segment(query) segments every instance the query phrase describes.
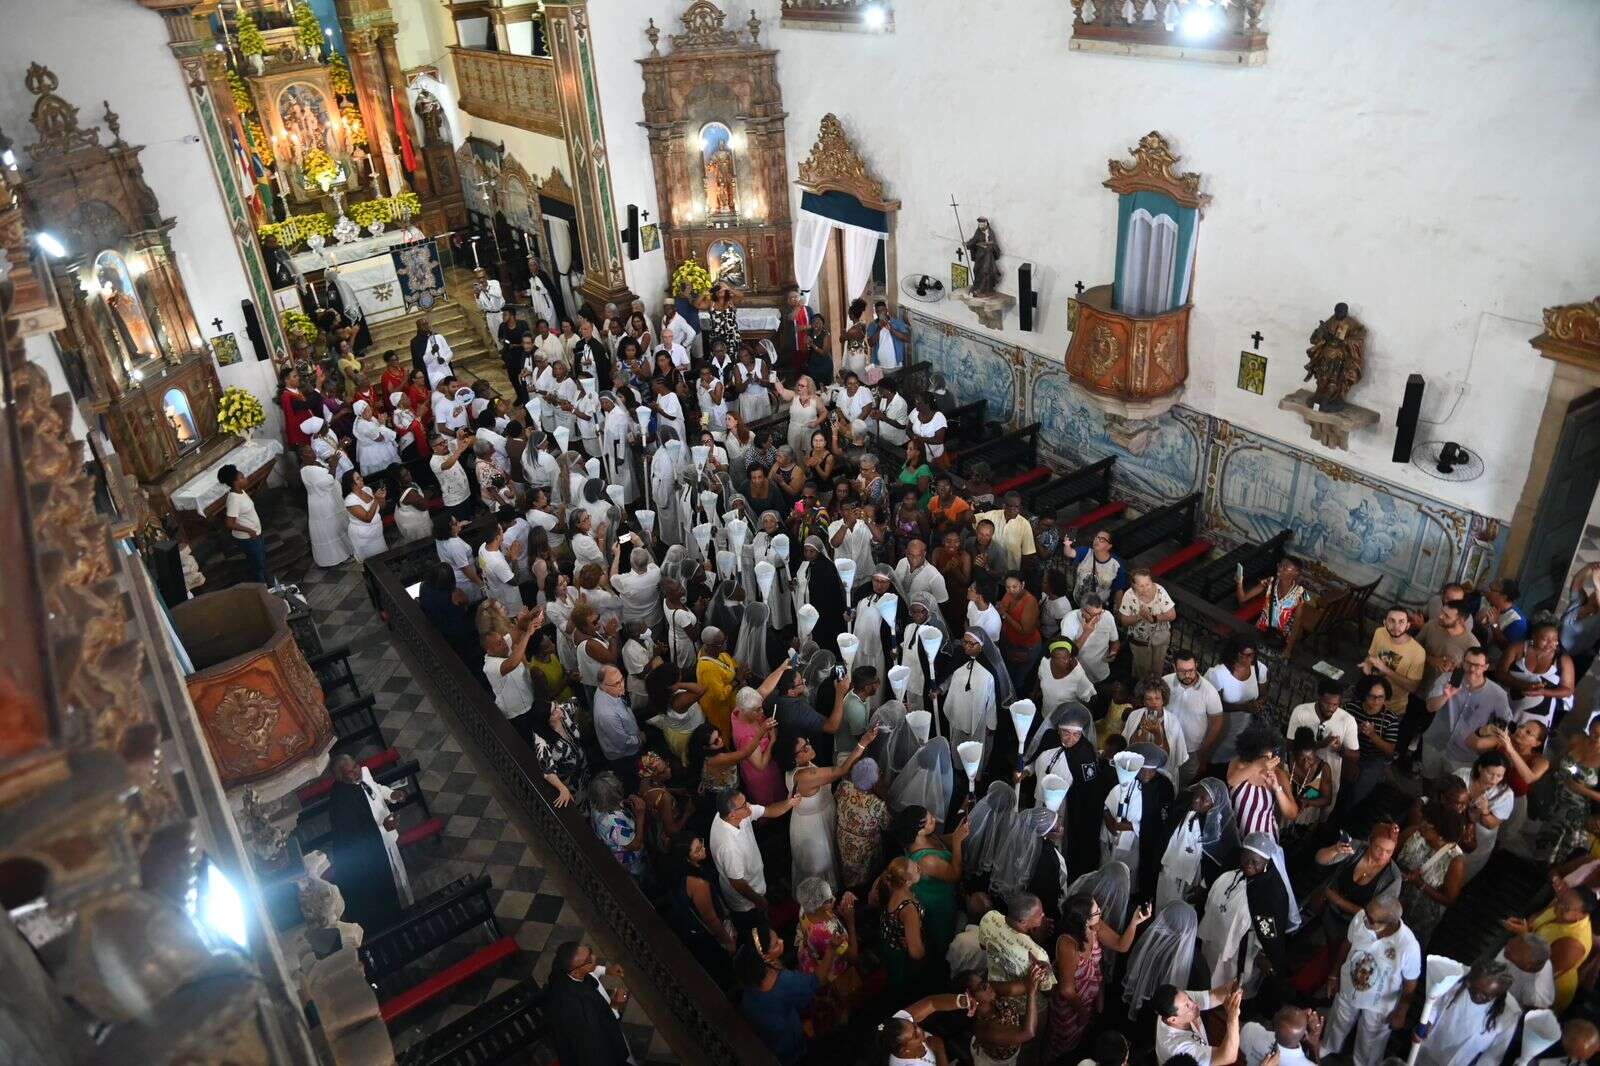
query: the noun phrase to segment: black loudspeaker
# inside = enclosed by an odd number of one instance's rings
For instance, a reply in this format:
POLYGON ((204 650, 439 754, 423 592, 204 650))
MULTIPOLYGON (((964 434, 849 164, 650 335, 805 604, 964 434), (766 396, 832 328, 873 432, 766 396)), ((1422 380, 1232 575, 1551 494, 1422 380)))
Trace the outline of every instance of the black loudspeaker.
POLYGON ((1425 383, 1422 375, 1414 373, 1408 376, 1403 402, 1397 413, 1397 430, 1392 461, 1399 463, 1409 462, 1413 448, 1425 383))
POLYGON ((241 299, 241 308, 245 323, 246 333, 254 349, 257 361, 266 359, 270 350, 263 332, 256 307, 250 298, 241 299))
POLYGON ((637 260, 640 256, 640 220, 638 207, 630 204, 627 209, 627 225, 622 233, 622 237, 627 247, 629 261, 637 260))
POLYGON ((1018 269, 1018 306, 1021 331, 1033 331, 1035 314, 1038 304, 1038 293, 1033 287, 1033 265, 1025 262, 1018 269))

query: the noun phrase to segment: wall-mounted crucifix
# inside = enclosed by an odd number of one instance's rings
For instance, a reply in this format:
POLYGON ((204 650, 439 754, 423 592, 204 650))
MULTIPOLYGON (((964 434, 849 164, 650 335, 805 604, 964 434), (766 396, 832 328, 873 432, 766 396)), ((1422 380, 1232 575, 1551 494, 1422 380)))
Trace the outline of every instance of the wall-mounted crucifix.
POLYGON ((1074 283, 1076 293, 1080 298, 1085 289, 1085 287, 1080 279, 1074 283))
POLYGON ((222 331, 224 323, 220 317, 212 319, 212 323, 219 333, 222 331))
POLYGON ((1258 330, 1250 335, 1253 342, 1253 350, 1259 350, 1263 337, 1262 333, 1258 330))

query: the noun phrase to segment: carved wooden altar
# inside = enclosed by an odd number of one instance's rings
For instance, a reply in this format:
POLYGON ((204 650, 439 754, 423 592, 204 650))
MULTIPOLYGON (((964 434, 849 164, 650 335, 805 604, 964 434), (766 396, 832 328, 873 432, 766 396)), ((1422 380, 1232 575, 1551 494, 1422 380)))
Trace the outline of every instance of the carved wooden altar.
POLYGON ((1177 171, 1178 160, 1161 134, 1152 131, 1132 150, 1133 162, 1109 160, 1110 177, 1102 184, 1119 194, 1118 267, 1119 284, 1143 270, 1143 264, 1127 264, 1149 247, 1130 240, 1130 218, 1169 222, 1173 245, 1166 272, 1161 274, 1163 302, 1158 310, 1135 309, 1116 284, 1088 288, 1079 299, 1079 320, 1066 354, 1066 372, 1107 414, 1112 435, 1133 451, 1141 450, 1157 418, 1177 403, 1188 377, 1187 332, 1192 305, 1188 290, 1197 221, 1210 196, 1199 192, 1200 174, 1177 171))
POLYGON ((130 474, 146 487, 159 510, 167 494, 236 444, 236 438, 216 431, 216 406, 221 391, 215 367, 173 256, 170 233, 177 220, 162 217, 159 204, 144 179, 138 148, 121 140, 118 117, 106 107, 105 120, 113 139, 103 146, 98 127, 80 127, 77 109, 55 93, 59 80, 47 69, 35 63, 27 74, 27 87, 38 97, 31 117, 40 139, 28 149, 32 163, 22 188, 28 211, 37 229, 57 235, 68 255, 51 263, 66 322, 57 334, 65 365, 79 372, 89 410, 103 418, 104 429, 130 474))
POLYGON ((760 23, 753 13, 743 29, 726 29, 727 16, 709 0, 694 0, 680 17, 685 33, 670 35, 670 53, 660 52, 660 33, 652 21, 647 31, 653 52, 640 61, 645 84, 644 110, 660 204, 660 222, 670 270, 689 259, 707 268, 713 277, 741 290, 752 304, 774 304, 793 279, 792 233, 782 98, 775 71, 777 51, 759 46, 760 23))

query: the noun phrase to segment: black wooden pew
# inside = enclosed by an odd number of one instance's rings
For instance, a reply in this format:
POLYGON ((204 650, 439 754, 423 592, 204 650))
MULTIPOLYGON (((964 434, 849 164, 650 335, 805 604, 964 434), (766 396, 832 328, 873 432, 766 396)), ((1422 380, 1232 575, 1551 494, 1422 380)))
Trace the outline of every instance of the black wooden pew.
POLYGON ((1022 490, 1024 510, 1039 517, 1059 517, 1064 510, 1085 500, 1097 500, 1102 506, 1110 503, 1115 456, 1108 456, 1096 462, 1060 475, 1022 490))
POLYGON ((338 706, 330 706, 329 712, 337 739, 334 748, 335 753, 351 753, 370 743, 380 750, 389 747, 377 719, 375 708, 375 698, 371 695, 364 695, 338 706))
POLYGON ((358 700, 363 696, 349 661, 350 651, 346 644, 327 649, 315 656, 308 658, 308 663, 316 676, 326 699, 331 703, 335 693, 341 688, 349 688, 348 700, 358 700))
POLYGON ((1182 549, 1195 542, 1200 494, 1194 493, 1173 503, 1149 511, 1112 530, 1113 549, 1123 560, 1128 562, 1168 541, 1174 542, 1182 549))
POLYGON ((975 443, 982 440, 986 431, 987 402, 983 398, 959 407, 946 416, 949 424, 946 441, 947 447, 975 443))
POLYGON ((1216 558, 1177 576, 1174 580, 1207 601, 1231 608, 1236 588, 1237 567, 1243 566, 1245 586, 1249 586, 1273 573, 1292 539, 1292 530, 1284 529, 1266 542, 1243 544, 1216 558))
POLYGON ((395 924, 366 939, 359 951, 367 976, 379 991, 381 1016, 388 1024, 517 952, 516 939, 502 934, 489 897, 490 879, 482 875, 475 879, 463 877, 406 909, 395 924), (461 960, 417 984, 406 979, 409 967, 440 948, 479 928, 487 929, 494 939, 461 960))
POLYGON ((974 465, 981 462, 987 465, 996 483, 993 487, 998 494, 1006 490, 1005 481, 1016 475, 1025 475, 1040 469, 1038 459, 1038 439, 1041 427, 1038 422, 978 443, 957 452, 956 468, 965 477, 971 477, 974 465))
POLYGON ((521 982, 410 1047, 398 1057, 397 1066, 492 1066, 518 1054, 525 1054, 531 1046, 542 1039, 547 1031, 542 1014, 543 990, 533 978, 521 982))

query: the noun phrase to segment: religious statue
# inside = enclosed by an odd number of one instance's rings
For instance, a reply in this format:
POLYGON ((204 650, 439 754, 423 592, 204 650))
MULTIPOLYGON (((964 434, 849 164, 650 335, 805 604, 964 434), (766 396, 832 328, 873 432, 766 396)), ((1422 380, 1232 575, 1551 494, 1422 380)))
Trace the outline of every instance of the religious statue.
POLYGON ((705 164, 706 178, 706 197, 710 215, 736 215, 734 160, 732 151, 724 143, 711 153, 705 164))
POLYGON ((1349 314, 1347 304, 1340 302, 1335 307, 1332 316, 1319 324, 1309 338, 1311 347, 1307 349, 1306 380, 1316 379, 1317 387, 1310 401, 1311 406, 1320 410, 1338 409, 1344 406, 1348 393, 1361 380, 1364 366, 1365 327, 1349 314))
POLYGON ((979 216, 974 234, 964 245, 972 258, 972 269, 969 293, 976 296, 991 295, 997 291, 1001 277, 999 262, 1002 251, 987 218, 979 216))
POLYGON ((100 282, 102 295, 119 339, 126 350, 131 362, 161 354, 161 350, 152 331, 142 305, 120 258, 104 252, 97 261, 96 278, 100 282))

